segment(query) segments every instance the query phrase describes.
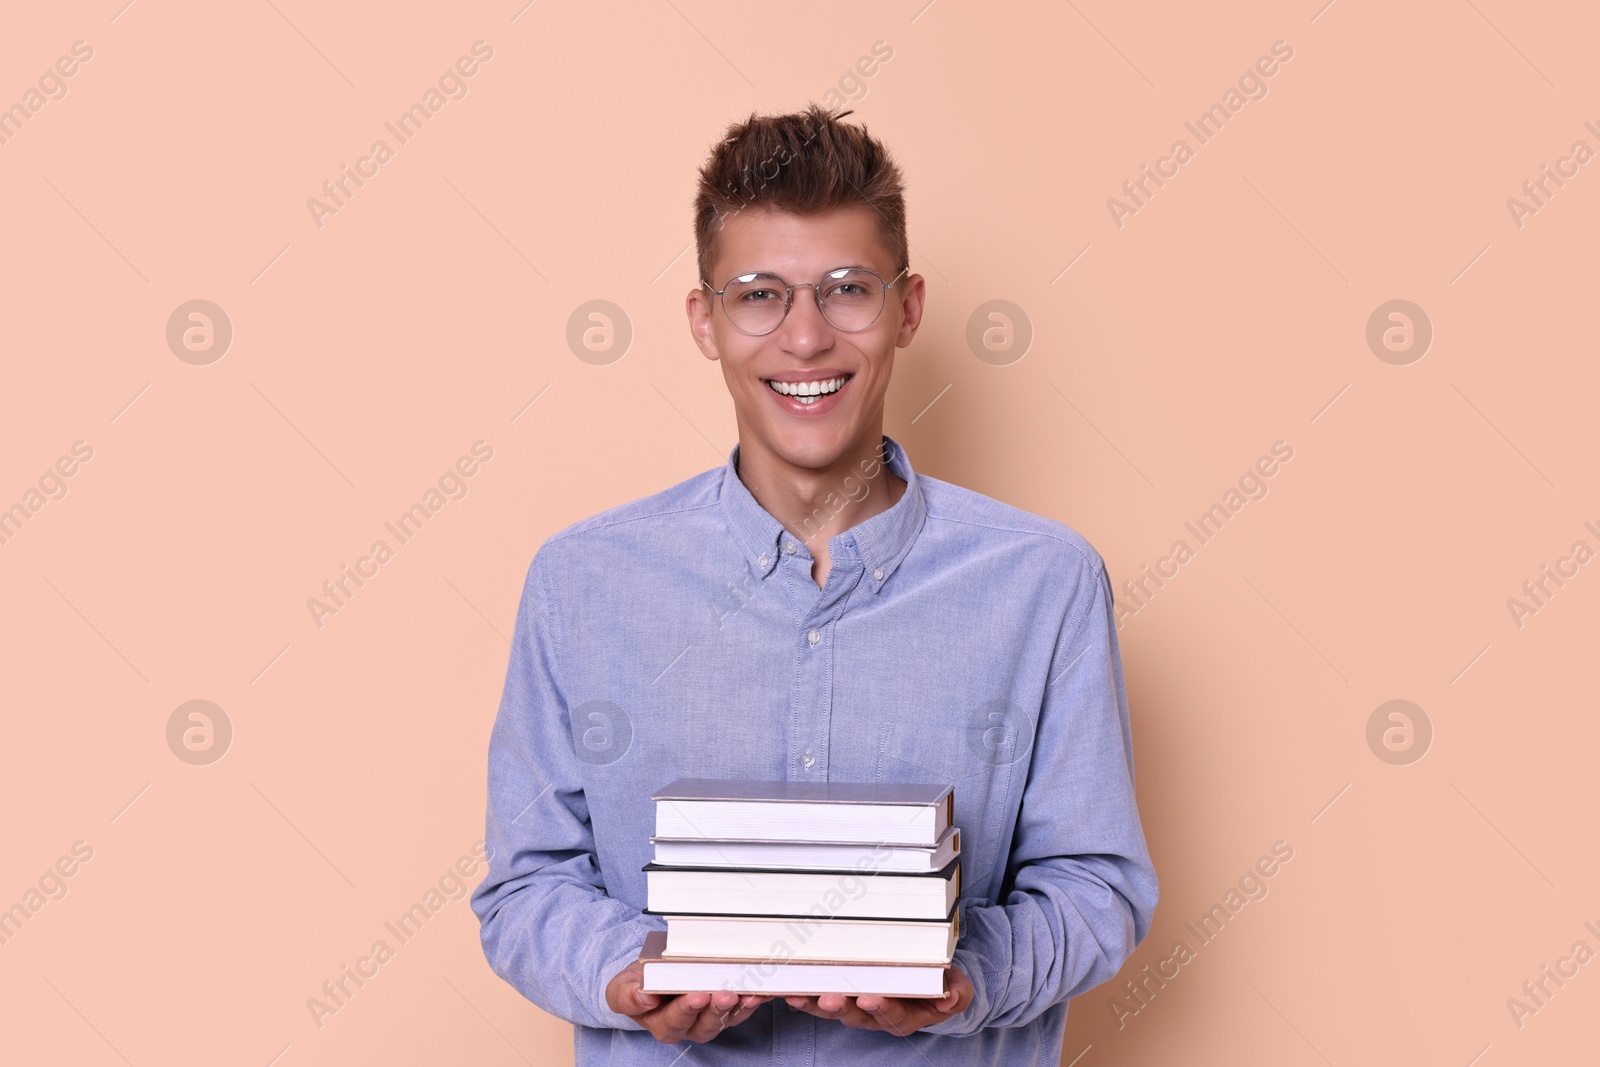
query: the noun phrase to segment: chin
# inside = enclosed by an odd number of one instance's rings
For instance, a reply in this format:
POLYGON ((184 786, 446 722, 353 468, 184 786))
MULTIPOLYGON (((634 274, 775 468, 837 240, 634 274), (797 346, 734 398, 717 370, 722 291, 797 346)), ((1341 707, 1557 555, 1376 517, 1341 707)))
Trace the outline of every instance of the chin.
POLYGON ((771 445, 773 453, 792 466, 810 469, 824 469, 836 462, 846 452, 848 441, 837 434, 818 430, 786 434, 772 440, 771 445))

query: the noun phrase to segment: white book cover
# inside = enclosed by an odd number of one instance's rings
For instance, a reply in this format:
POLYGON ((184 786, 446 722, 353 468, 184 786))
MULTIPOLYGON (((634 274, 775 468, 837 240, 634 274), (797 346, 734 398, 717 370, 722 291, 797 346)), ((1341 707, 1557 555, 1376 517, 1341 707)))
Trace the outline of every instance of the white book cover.
POLYGON ((721 866, 739 868, 794 869, 912 873, 939 871, 961 852, 959 827, 951 826, 946 828, 936 845, 928 847, 801 842, 774 842, 765 840, 693 839, 670 838, 652 835, 655 863, 667 866, 721 866))
POLYGON ((734 991, 778 995, 817 995, 830 992, 853 996, 862 994, 936 998, 944 996, 947 966, 901 964, 836 962, 799 963, 768 960, 666 959, 660 954, 665 944, 665 931, 650 931, 638 958, 643 962, 643 991, 665 995, 726 989, 734 991))

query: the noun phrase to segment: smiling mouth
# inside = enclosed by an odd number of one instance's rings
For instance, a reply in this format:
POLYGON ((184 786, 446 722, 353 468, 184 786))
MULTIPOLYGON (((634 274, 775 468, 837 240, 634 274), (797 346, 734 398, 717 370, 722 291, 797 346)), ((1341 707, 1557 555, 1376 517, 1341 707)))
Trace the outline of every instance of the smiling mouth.
POLYGON ((854 374, 846 374, 832 379, 796 383, 784 382, 768 379, 765 383, 775 392, 804 404, 813 404, 821 398, 837 392, 854 374))

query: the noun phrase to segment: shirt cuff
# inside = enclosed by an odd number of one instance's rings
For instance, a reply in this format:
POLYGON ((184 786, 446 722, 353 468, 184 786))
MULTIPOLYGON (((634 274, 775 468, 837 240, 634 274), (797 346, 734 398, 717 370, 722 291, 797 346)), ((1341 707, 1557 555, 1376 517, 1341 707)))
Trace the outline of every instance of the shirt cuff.
POLYGON ((615 958, 601 967, 596 1002, 596 1013, 602 1026, 618 1029, 637 1030, 641 1031, 646 1029, 636 1018, 611 1010, 606 997, 606 988, 615 976, 638 958, 640 947, 636 946, 626 954, 615 958))

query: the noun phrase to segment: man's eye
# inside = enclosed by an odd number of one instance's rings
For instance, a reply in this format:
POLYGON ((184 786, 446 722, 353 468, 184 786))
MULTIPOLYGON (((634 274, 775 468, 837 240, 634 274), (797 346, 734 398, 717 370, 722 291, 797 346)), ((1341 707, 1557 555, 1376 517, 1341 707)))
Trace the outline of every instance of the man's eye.
POLYGON ((767 289, 758 289, 746 292, 739 297, 740 301, 745 302, 764 302, 777 297, 777 294, 773 290, 767 289))

